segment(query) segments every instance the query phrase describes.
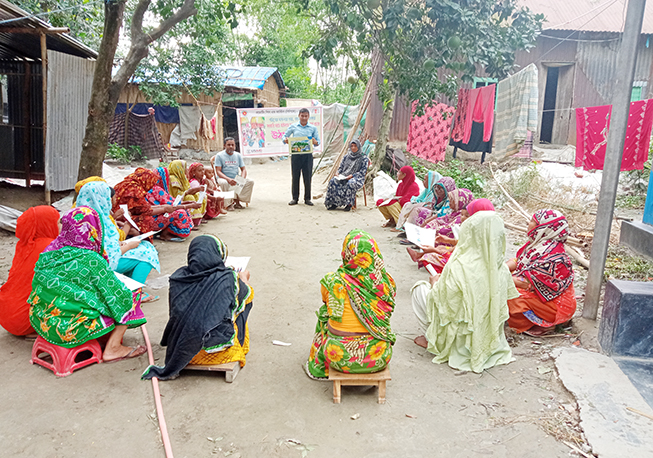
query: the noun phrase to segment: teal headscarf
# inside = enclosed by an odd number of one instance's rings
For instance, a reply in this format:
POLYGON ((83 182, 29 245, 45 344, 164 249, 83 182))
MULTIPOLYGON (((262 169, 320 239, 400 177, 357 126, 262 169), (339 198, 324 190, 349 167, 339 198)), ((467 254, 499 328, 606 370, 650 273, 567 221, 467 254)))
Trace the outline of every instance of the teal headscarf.
POLYGON ((428 170, 428 179, 427 186, 420 195, 411 198, 411 203, 427 203, 434 199, 433 188, 436 182, 437 182, 443 177, 438 171, 428 170))
POLYGON ((104 247, 108 257, 110 266, 112 270, 116 270, 121 257, 147 262, 160 273, 160 265, 157 251, 151 243, 143 240, 138 247, 121 254, 119 236, 117 229, 110 217, 111 207, 111 189, 107 183, 99 181, 86 183, 80 190, 76 203, 77 206, 85 206, 91 208, 97 212, 102 222, 102 231, 104 247))

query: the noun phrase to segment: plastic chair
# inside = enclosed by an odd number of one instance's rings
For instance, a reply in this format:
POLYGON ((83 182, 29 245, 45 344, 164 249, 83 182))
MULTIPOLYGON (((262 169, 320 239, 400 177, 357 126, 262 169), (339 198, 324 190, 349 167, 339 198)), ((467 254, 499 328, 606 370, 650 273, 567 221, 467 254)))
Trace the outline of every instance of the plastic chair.
POLYGON ((30 363, 40 365, 53 371, 56 376, 63 377, 70 375, 76 370, 92 364, 102 362, 102 350, 99 343, 96 339, 88 341, 81 345, 71 348, 67 348, 49 343, 39 335, 33 346, 30 363), (84 359, 80 361, 76 361, 78 356, 85 351, 91 352, 91 357, 84 359), (42 359, 40 355, 46 353, 52 358, 52 363, 42 359))

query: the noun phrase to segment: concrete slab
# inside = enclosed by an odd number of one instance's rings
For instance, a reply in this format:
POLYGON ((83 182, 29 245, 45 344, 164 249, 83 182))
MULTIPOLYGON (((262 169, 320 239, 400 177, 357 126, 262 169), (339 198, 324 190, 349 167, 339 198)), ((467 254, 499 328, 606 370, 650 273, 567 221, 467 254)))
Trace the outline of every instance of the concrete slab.
POLYGON ((622 370, 628 377, 633 384, 649 405, 649 406, 653 408, 653 359, 634 358, 624 357, 614 357, 614 359, 622 370))
POLYGON ((606 458, 636 457, 640 458, 653 457, 653 420, 627 410, 627 406, 653 417, 653 411, 614 360, 604 355, 577 348, 564 348, 553 353, 562 384, 576 397, 580 410, 581 426, 594 453, 606 458))
POLYGON ((621 226, 620 237, 620 243, 631 248, 640 254, 652 259, 653 259, 653 225, 638 221, 624 221, 621 226))
POLYGON ((625 356, 641 358, 653 358, 653 335, 651 331, 653 324, 653 282, 638 282, 618 280, 610 280, 607 284, 605 290, 605 299, 599 331, 599 342, 603 351, 607 354, 613 356, 625 356))

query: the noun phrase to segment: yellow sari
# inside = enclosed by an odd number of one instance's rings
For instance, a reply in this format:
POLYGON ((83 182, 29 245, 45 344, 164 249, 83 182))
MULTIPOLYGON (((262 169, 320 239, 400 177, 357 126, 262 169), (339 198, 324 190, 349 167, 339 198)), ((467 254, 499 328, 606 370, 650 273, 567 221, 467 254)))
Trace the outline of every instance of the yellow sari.
MULTIPOLYGON (((175 198, 180 195, 183 195, 182 201, 187 202, 197 202, 197 194, 192 194, 184 195, 184 193, 190 189, 190 183, 186 174, 186 162, 181 160, 176 160, 171 162, 168 168, 169 172, 170 186, 170 193, 173 198, 175 198)), ((190 210, 192 220, 199 219, 203 217, 206 211, 207 203, 206 197, 201 203, 202 207, 198 209, 194 209, 190 210)))

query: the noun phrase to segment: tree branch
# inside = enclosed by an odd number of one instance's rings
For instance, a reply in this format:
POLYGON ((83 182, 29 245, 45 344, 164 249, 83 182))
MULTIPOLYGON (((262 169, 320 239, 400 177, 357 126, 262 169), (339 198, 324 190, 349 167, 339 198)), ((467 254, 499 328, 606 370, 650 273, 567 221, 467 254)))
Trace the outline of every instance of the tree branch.
POLYGON ((133 14, 131 26, 131 31, 132 41, 139 37, 143 35, 143 21, 144 15, 149 7, 151 0, 139 0, 133 14))
MULTIPOLYGON (((196 14, 197 10, 194 6, 195 0, 184 0, 184 4, 171 16, 161 22, 158 27, 147 34, 148 38, 148 44, 158 39, 178 23, 196 14)), ((142 2, 147 0, 141 0, 142 2)))

